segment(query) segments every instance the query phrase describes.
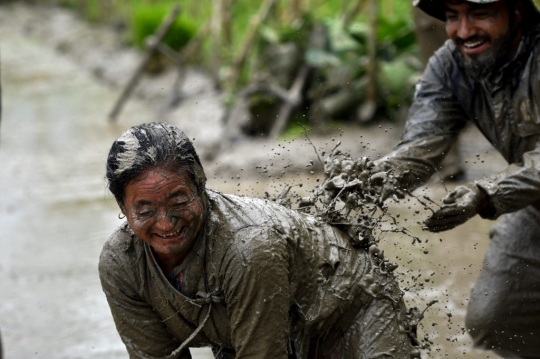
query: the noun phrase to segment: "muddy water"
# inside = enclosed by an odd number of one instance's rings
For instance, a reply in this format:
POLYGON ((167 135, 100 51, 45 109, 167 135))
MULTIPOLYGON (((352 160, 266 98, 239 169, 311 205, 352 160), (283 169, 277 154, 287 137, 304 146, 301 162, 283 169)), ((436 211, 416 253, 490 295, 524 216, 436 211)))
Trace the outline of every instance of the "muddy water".
MULTIPOLYGON (((140 104, 130 101, 119 125, 111 126, 106 121, 106 114, 117 93, 98 85, 75 65, 38 42, 25 37, 11 28, 0 26, 0 37, 5 111, 0 134, 0 319, 6 358, 127 358, 125 350, 115 330, 97 275, 97 263, 102 244, 119 223, 117 206, 107 195, 103 178, 105 156, 112 141, 129 126, 156 119, 140 104)), ((433 344, 431 354, 425 353, 424 358, 496 358, 494 354, 471 350, 471 344, 462 327, 469 291, 478 273, 487 244, 487 232, 491 223, 475 219, 456 230, 440 235, 426 235, 415 222, 426 217, 421 207, 406 202, 392 207, 402 215, 402 222, 423 239, 423 243, 411 246, 412 239, 389 235, 385 243, 388 256, 397 258, 404 281, 401 287, 408 287, 407 304, 422 306, 434 299, 440 300, 427 314, 420 331, 421 336, 428 335, 433 344)), ((231 193, 246 193, 257 196, 279 190, 279 183, 269 178, 263 179, 217 181, 209 174, 209 186, 231 193)), ((429 188, 434 197, 441 197, 445 190, 438 184, 429 188)), ((300 181, 298 176, 285 181, 300 181)), ((208 357, 201 353, 197 358, 208 357)))
POLYGON ((148 119, 144 109, 134 104, 127 109, 130 114, 121 126, 109 126, 105 120, 106 105, 115 94, 97 86, 73 65, 44 47, 2 27, 1 31, 3 89, 5 110, 1 131, 0 156, 0 229, 0 326, 4 338, 5 358, 125 358, 124 348, 116 333, 100 288, 96 267, 101 245, 118 223, 116 206, 106 195, 103 178, 103 166, 105 155, 112 140, 130 123, 136 123, 148 119))

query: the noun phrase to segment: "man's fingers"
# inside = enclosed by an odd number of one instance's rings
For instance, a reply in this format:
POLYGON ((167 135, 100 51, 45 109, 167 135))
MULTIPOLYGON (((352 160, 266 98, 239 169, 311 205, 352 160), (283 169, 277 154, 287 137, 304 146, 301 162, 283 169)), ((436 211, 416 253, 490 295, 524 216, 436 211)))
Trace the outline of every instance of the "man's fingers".
POLYGON ((457 200, 465 196, 469 193, 471 193, 471 189, 469 187, 465 186, 458 186, 455 190, 447 194, 442 200, 443 204, 449 204, 456 203, 457 200))
POLYGON ((461 224, 462 223, 451 223, 449 224, 433 226, 426 226, 424 229, 431 232, 436 233, 446 231, 454 228, 461 224))
POLYGON ((467 219, 466 217, 460 216, 451 216, 453 217, 437 218, 430 218, 424 222, 424 225, 430 230, 438 228, 444 228, 448 227, 452 228, 460 224, 464 223, 467 219))
POLYGON ((463 208, 455 206, 448 206, 444 207, 436 212, 431 216, 424 222, 428 226, 432 224, 440 223, 445 224, 460 220, 458 219, 466 216, 465 210, 463 208))
POLYGON ((433 214, 430 218, 437 219, 455 216, 460 215, 464 213, 464 209, 462 207, 451 204, 442 207, 433 214))
POLYGON ((471 217, 463 208, 459 207, 453 207, 451 208, 446 208, 437 212, 432 216, 425 221, 424 222, 426 229, 432 232, 438 232, 448 230, 453 228, 466 222, 471 217))
POLYGON ((442 202, 445 204, 451 204, 455 203, 457 198, 459 197, 458 194, 460 194, 456 191, 453 191, 449 193, 442 199, 442 202))

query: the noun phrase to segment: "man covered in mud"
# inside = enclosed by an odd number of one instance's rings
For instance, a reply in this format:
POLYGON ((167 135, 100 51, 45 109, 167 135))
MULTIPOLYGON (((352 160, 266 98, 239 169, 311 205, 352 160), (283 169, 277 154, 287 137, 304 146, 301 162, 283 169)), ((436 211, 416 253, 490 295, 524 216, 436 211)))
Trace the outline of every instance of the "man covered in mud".
POLYGON ((431 232, 450 230, 476 215, 489 219, 503 218, 490 231, 491 242, 481 274, 473 290, 466 320, 468 331, 478 347, 493 350, 505 358, 540 358, 540 207, 540 14, 531 0, 415 0, 416 5, 428 14, 446 22, 446 30, 450 40, 432 56, 417 89, 402 142, 388 155, 377 163, 379 169, 388 171, 392 180, 383 184, 382 200, 395 193, 393 183, 397 183, 398 188, 410 190, 424 182, 434 173, 467 121, 472 121, 510 164, 504 172, 458 187, 443 199, 443 206, 424 223, 431 232))
POLYGON ((401 292, 394 277, 385 262, 371 256, 366 249, 357 249, 343 232, 311 216, 281 206, 271 201, 224 194, 205 188, 206 177, 192 143, 179 129, 165 123, 151 123, 130 128, 114 142, 108 155, 106 174, 110 189, 127 221, 109 238, 102 251, 99 267, 100 278, 118 331, 132 358, 191 358, 187 347, 211 346, 218 358, 337 358, 390 358, 399 359, 420 358, 413 326, 407 319, 401 292))

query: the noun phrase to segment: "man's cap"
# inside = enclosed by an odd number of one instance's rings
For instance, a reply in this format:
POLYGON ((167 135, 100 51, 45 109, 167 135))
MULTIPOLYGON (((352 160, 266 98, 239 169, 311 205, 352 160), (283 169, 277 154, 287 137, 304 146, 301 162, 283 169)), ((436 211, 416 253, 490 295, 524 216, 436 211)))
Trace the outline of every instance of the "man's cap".
MULTIPOLYGON (((443 21, 446 21, 444 2, 444 0, 413 0, 413 5, 419 8, 429 15, 443 21)), ((532 0, 522 0, 524 7, 524 15, 523 13, 525 19, 540 21, 540 13, 538 9, 534 4, 532 0)), ((496 2, 501 0, 465 0, 469 2, 482 4, 483 3, 491 3, 496 2)))

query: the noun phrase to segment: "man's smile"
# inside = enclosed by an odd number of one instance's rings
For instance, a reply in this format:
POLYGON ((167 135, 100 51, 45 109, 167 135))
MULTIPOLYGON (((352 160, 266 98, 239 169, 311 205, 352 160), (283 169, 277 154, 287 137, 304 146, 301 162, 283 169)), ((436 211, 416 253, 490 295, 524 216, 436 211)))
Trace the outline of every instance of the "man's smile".
POLYGON ((467 40, 459 40, 458 42, 461 47, 462 51, 465 55, 470 56, 478 56, 486 50, 489 45, 488 39, 475 37, 467 40))

